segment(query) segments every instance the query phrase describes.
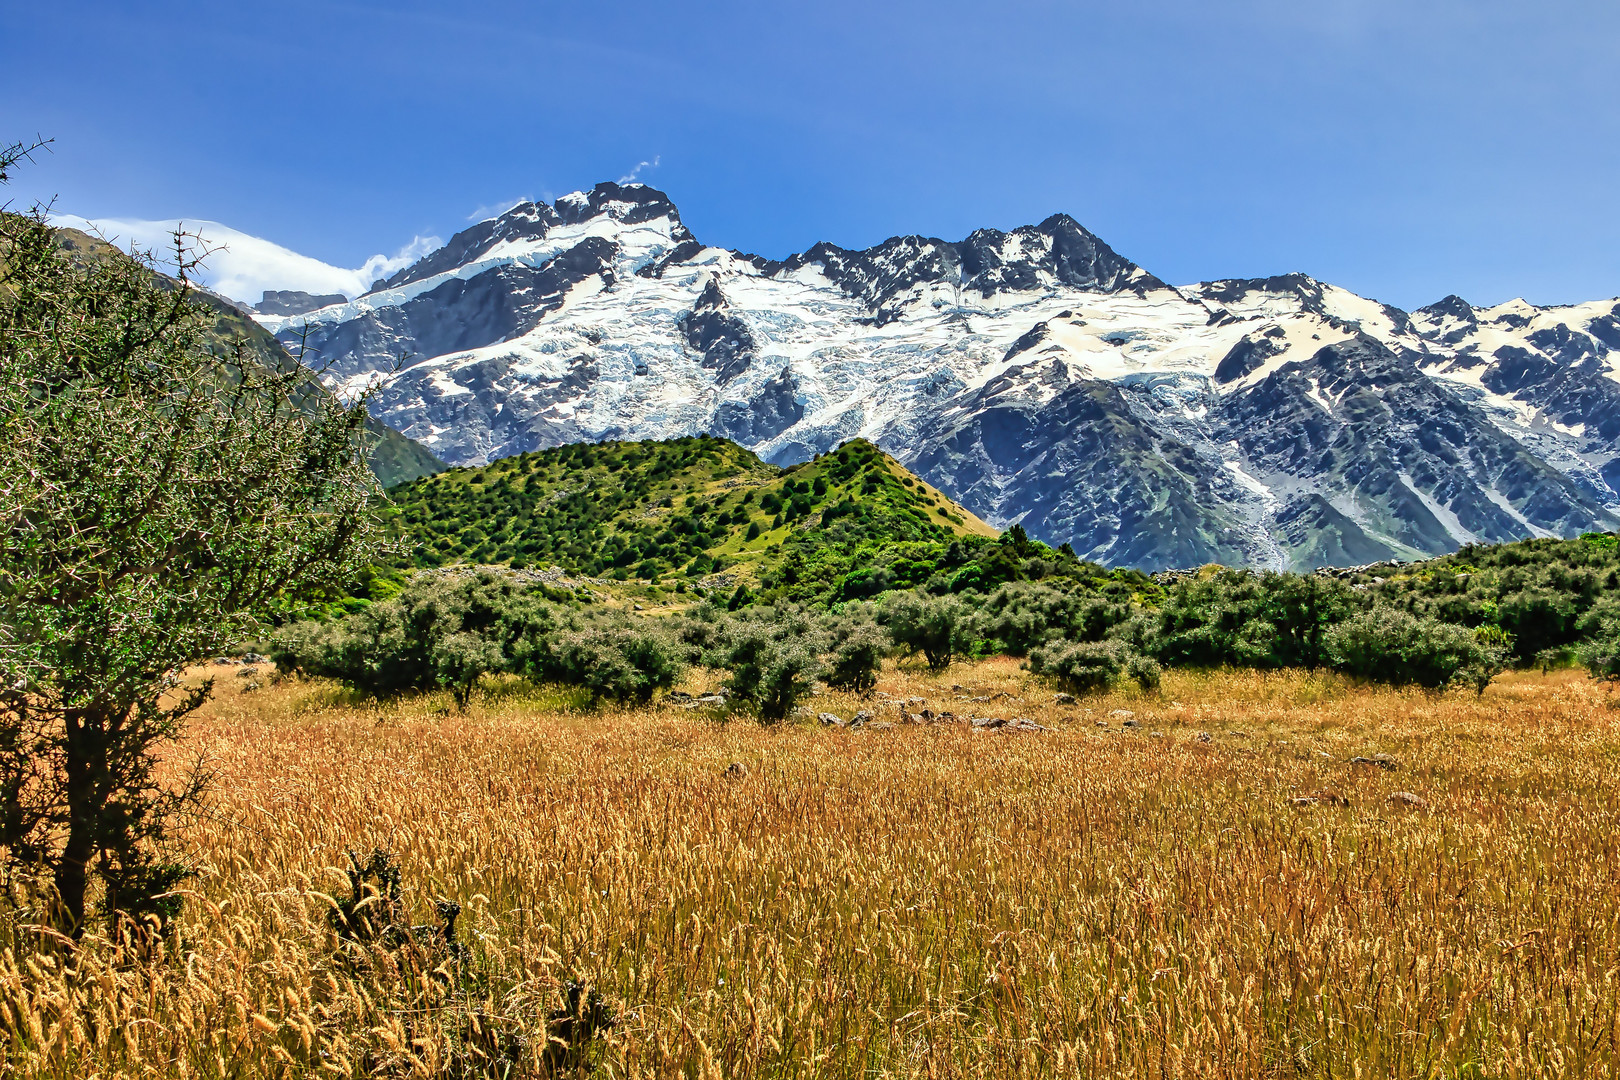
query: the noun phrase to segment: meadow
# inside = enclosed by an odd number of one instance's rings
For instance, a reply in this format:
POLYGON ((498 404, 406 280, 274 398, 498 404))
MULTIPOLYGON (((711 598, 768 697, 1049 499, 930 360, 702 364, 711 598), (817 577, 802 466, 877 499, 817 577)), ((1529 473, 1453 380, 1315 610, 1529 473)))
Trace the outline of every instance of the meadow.
MULTIPOLYGON (((512 1076, 586 1073, 602 1077, 1574 1077, 1620 1072, 1619 710, 1608 686, 1571 671, 1503 674, 1482 694, 1361 687, 1329 674, 1167 671, 1157 694, 1123 690, 1066 704, 1009 658, 926 671, 887 665, 871 699, 825 692, 807 704, 846 719, 865 708, 877 721, 853 730, 810 722, 769 727, 671 703, 590 712, 555 692, 491 682, 459 713, 444 693, 377 705, 321 681, 250 682, 221 667, 217 698, 192 720, 174 767, 200 753, 215 776, 210 809, 181 830, 197 874, 174 930, 162 941, 92 938, 75 951, 26 922, 10 925, 0 959, 0 1020, 7 1074, 21 1077, 512 1076), (434 926, 438 899, 461 904, 453 948, 431 933, 350 941, 329 916, 352 889, 342 867, 384 849, 399 869, 404 922, 434 926), (975 730, 967 716, 1032 719, 1050 731, 975 730), (571 983, 578 987, 572 1021, 559 1020, 571 983)), ((697 672, 684 689, 699 693, 720 678, 697 672)))

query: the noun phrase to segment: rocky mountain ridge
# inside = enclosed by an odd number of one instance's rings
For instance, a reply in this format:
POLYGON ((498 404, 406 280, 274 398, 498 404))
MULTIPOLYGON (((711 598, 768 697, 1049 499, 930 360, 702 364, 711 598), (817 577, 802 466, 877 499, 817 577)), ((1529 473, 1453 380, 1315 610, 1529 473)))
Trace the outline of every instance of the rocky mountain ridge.
POLYGON ((288 316, 260 308, 259 321, 284 340, 311 348, 339 391, 378 383, 377 416, 456 464, 475 464, 561 443, 712 433, 734 439, 776 464, 804 460, 857 436, 869 438, 965 507, 998 526, 1021 522, 1030 534, 1098 561, 1153 569, 1206 562, 1294 568, 1435 555, 1468 543, 1620 527, 1619 303, 1539 309, 1519 301, 1480 310, 1453 296, 1411 314, 1299 274, 1172 286, 1120 255, 1065 214, 1007 232, 981 229, 959 243, 908 235, 859 251, 823 243, 782 261, 701 245, 666 194, 642 185, 604 184, 548 203, 525 203, 468 229, 360 297, 288 316))

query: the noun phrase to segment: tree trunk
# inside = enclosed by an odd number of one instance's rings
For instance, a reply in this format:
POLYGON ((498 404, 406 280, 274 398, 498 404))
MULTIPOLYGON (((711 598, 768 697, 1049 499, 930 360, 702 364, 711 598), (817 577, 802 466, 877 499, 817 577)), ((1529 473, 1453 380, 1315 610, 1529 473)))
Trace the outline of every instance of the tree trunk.
POLYGON ((83 933, 90 863, 97 850, 101 808, 96 804, 98 763, 90 749, 97 727, 92 717, 70 715, 66 718, 67 728, 65 742, 65 786, 68 805, 69 831, 55 874, 55 885, 67 919, 66 930, 76 939, 83 933))

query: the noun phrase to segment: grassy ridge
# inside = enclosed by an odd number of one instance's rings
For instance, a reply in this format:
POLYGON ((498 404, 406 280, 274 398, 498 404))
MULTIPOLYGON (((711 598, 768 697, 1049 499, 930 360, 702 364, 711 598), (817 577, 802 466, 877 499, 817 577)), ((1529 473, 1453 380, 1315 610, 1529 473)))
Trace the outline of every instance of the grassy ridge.
POLYGON ((396 526, 409 545, 408 561, 419 568, 459 563, 507 564, 515 568, 557 566, 590 576, 656 580, 671 575, 698 578, 726 569, 755 582, 765 582, 794 552, 823 547, 836 526, 868 545, 937 544, 995 537, 995 531, 904 469, 870 442, 858 439, 813 461, 783 469, 765 463, 745 448, 723 439, 699 436, 662 441, 573 444, 504 459, 483 467, 456 469, 402 486, 391 492, 396 526))

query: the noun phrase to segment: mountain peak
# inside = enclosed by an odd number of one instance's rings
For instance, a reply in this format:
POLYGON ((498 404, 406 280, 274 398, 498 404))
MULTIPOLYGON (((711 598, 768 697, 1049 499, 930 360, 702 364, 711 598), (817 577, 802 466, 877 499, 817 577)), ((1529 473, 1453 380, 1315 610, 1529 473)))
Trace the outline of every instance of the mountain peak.
POLYGON ((558 198, 554 205, 554 211, 562 223, 577 224, 605 214, 628 224, 634 224, 659 218, 667 218, 678 223, 680 219, 678 210, 666 193, 650 186, 639 183, 621 184, 606 180, 595 185, 589 192, 577 191, 558 198))
POLYGON ((675 242, 690 247, 694 239, 681 221, 676 207, 664 192, 641 183, 623 184, 603 181, 587 191, 577 191, 558 198, 554 204, 526 201, 518 203, 496 217, 485 219, 454 235, 445 245, 368 291, 372 293, 407 285, 451 272, 483 258, 502 245, 542 241, 558 227, 583 225, 603 216, 627 227, 665 219, 670 222, 670 235, 675 242))
MULTIPOLYGON (((1620 323, 1607 304, 1538 311, 1521 304, 1478 311, 1478 321, 1406 313, 1302 273, 1218 280, 1172 291, 1063 212, 1008 230, 982 228, 957 241, 903 234, 858 251, 822 242, 780 263, 698 246, 665 193, 641 184, 604 183, 547 203, 525 203, 467 229, 372 298, 295 317, 259 316, 328 360, 335 379, 375 387, 377 414, 455 463, 473 463, 562 443, 717 432, 736 439, 766 462, 806 461, 860 435, 892 450, 977 512, 1109 560, 1156 567, 1219 559, 1282 567, 1332 555, 1312 530, 1335 534, 1333 551, 1440 552, 1468 539, 1610 527, 1620 506, 1620 396, 1599 355, 1620 348, 1620 323), (1321 498, 1302 518, 1302 492, 1321 498), (422 358, 396 371, 399 353, 422 358)), ((1473 311, 1450 297, 1435 309, 1473 311)))
POLYGON ((1450 294, 1436 302, 1418 309, 1418 313, 1435 317, 1449 317, 1465 320, 1475 319, 1475 308, 1457 294, 1450 294))
POLYGON ((524 201, 495 217, 483 220, 455 234, 443 246, 370 289, 368 294, 399 287, 453 270, 474 260, 499 244, 516 241, 542 239, 560 219, 551 207, 542 202, 524 201))

